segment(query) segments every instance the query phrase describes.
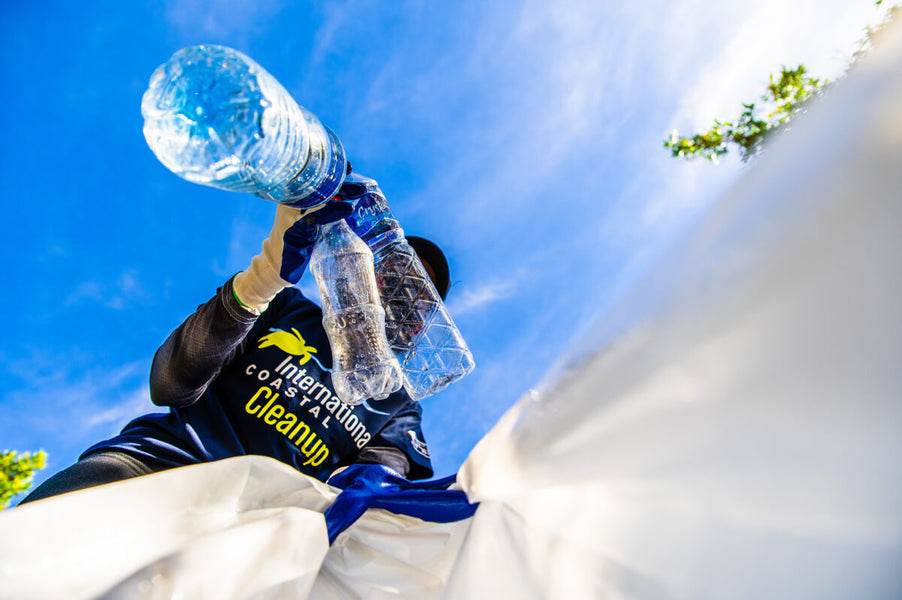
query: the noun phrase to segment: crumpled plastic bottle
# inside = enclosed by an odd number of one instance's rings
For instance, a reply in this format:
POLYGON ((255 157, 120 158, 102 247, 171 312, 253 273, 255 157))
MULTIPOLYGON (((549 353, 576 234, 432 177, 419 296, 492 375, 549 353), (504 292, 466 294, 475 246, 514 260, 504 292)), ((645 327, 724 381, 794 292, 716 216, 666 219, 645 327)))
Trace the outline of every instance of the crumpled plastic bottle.
POLYGON ((345 220, 321 226, 319 239, 311 257, 310 269, 320 289, 324 327, 328 336, 333 356, 332 379, 335 392, 343 402, 352 405, 360 404, 368 398, 382 399, 401 388, 403 383, 402 369, 385 337, 385 312, 380 304, 373 264, 373 255, 367 246, 349 227, 345 220))

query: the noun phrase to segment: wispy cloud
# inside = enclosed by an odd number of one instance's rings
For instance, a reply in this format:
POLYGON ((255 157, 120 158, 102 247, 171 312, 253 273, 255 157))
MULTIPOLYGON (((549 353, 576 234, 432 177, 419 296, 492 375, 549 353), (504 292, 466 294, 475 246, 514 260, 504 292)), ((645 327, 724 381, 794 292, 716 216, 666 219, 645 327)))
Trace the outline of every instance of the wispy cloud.
POLYGON ((171 27, 186 37, 215 40, 231 39, 245 41, 249 33, 256 31, 283 9, 285 3, 281 0, 209 0, 205 2, 186 2, 179 0, 166 0, 165 16, 171 27))
POLYGON ((787 3, 776 0, 764 0, 756 3, 733 6, 724 33, 728 34, 727 42, 701 58, 694 71, 685 82, 684 92, 677 100, 677 109, 674 115, 675 126, 695 128, 708 127, 714 118, 729 119, 737 115, 743 102, 754 101, 764 92, 770 74, 777 72, 783 66, 794 67, 804 62, 812 74, 820 77, 835 78, 848 66, 851 55, 864 35, 866 26, 879 22, 883 9, 870 2, 852 2, 834 3, 828 10, 822 2, 810 1, 787 3))
POLYGON ((144 288, 136 271, 129 270, 122 273, 113 282, 104 282, 91 280, 81 282, 70 292, 65 297, 64 306, 71 307, 86 304, 100 304, 110 309, 121 310, 130 307, 135 303, 146 299, 150 296, 144 288))
POLYGON ((273 222, 276 208, 275 204, 251 197, 239 204, 239 213, 232 221, 227 253, 223 260, 213 259, 211 270, 217 275, 223 278, 227 278, 248 267, 253 256, 261 251, 263 242, 268 235, 273 222))
POLYGON ((117 399, 114 404, 105 410, 97 412, 87 418, 85 425, 90 428, 104 426, 105 430, 112 428, 114 432, 119 430, 124 423, 140 415, 151 411, 155 408, 150 399, 149 389, 145 384, 124 393, 117 399))
POLYGON ((592 2, 528 3, 515 12, 508 7, 486 10, 473 32, 458 44, 446 48, 430 66, 411 67, 406 47, 388 57, 363 98, 371 116, 363 125, 389 118, 396 128, 427 131, 442 160, 424 189, 408 192, 411 198, 423 201, 404 208, 450 225, 457 231, 483 230, 539 210, 553 211, 560 202, 591 204, 595 220, 606 211, 602 198, 592 197, 593 172, 584 170, 591 156, 598 156, 601 169, 630 144, 643 110, 650 110, 649 102, 660 98, 655 81, 668 71, 679 52, 656 55, 655 50, 678 38, 678 32, 659 35, 653 21, 666 22, 669 15, 651 15, 644 9, 613 8, 592 2), (440 114, 447 120, 440 129, 432 121, 440 114), (460 211, 462 197, 471 210, 460 211))
POLYGON ((73 306, 87 301, 94 302, 104 302, 104 297, 101 285, 95 281, 85 281, 79 283, 72 292, 70 292, 67 296, 63 304, 67 307, 73 306))
POLYGON ((337 46, 340 47, 341 42, 337 39, 342 29, 348 25, 349 20, 353 20, 357 13, 351 8, 343 3, 331 2, 323 6, 323 18, 315 32, 309 66, 309 70, 313 70, 321 65, 329 53, 334 52, 337 46))
POLYGON ((3 410, 0 414, 0 422, 4 431, 28 430, 48 440, 48 445, 59 447, 86 447, 115 433, 131 419, 153 409, 146 387, 150 361, 139 361, 108 368, 94 366, 85 368, 73 357, 55 356, 42 351, 7 363, 7 373, 20 379, 2 398, 3 410), (52 400, 52 409, 44 404, 52 400))
MULTIPOLYGON (((649 218, 697 208, 697 204, 670 191, 671 207, 654 193, 671 181, 650 179, 642 164, 666 155, 660 142, 673 127, 701 126, 716 116, 728 116, 741 101, 760 93, 768 74, 785 62, 837 65, 860 30, 850 22, 867 23, 876 9, 868 3, 833 2, 829 10, 821 2, 807 1, 787 4, 772 0, 752 5, 733 0, 713 6, 700 0, 691 0, 648 10, 646 6, 560 0, 486 8, 474 24, 424 64, 413 50, 423 39, 399 45, 381 61, 381 68, 364 76, 362 93, 355 96, 361 127, 383 131, 426 131, 435 156, 441 158, 424 189, 405 191, 409 197, 408 213, 441 221, 459 232, 487 229, 519 212, 552 209, 565 198, 582 209, 592 208, 585 218, 606 219, 607 204, 591 192, 594 175, 619 159, 630 165, 630 172, 615 173, 621 181, 634 175, 642 179, 649 218), (460 211, 460 197, 465 197, 470 210, 460 211), (597 156, 595 172, 585 170, 597 156)), ((678 183, 676 192, 695 187, 678 183)), ((380 148, 396 154, 401 148, 380 148)), ((697 177, 687 168, 684 177, 697 177)))
POLYGON ((488 281, 463 289, 460 294, 452 294, 449 299, 448 306, 450 312, 457 317, 470 312, 486 308, 497 301, 513 296, 516 291, 516 280, 509 279, 488 281))

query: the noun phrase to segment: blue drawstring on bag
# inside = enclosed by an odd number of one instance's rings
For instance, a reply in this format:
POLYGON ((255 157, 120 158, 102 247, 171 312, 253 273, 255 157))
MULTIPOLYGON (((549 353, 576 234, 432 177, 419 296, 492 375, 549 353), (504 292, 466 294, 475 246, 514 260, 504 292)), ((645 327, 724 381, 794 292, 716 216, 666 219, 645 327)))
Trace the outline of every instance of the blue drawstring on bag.
POLYGON ((456 475, 424 482, 411 482, 384 466, 372 464, 354 464, 329 479, 328 483, 343 490, 324 514, 327 526, 330 544, 369 508, 381 508, 394 513, 416 517, 426 521, 445 523, 462 520, 470 517, 475 513, 478 503, 470 503, 463 491, 447 489, 456 481, 456 475))

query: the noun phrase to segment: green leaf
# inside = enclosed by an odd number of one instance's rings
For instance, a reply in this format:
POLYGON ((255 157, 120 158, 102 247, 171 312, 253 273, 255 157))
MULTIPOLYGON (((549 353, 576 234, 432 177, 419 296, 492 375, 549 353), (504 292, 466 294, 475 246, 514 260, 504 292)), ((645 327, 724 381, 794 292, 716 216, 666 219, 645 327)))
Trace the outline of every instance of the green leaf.
POLYGON ((21 454, 15 451, 2 451, 0 455, 0 510, 6 508, 12 498, 18 494, 29 490, 34 472, 44 468, 46 463, 46 454, 43 450, 35 453, 25 452, 21 454))

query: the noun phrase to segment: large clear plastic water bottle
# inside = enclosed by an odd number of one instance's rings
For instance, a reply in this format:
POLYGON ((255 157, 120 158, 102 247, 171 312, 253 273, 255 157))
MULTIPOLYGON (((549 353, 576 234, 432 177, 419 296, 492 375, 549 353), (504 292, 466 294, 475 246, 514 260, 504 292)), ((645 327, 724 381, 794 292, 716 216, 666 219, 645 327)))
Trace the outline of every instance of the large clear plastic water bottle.
POLYGON ((252 193, 269 200, 300 208, 319 206, 335 195, 345 176, 345 154, 339 139, 311 113, 297 104, 276 79, 250 58, 231 48, 215 45, 200 45, 181 49, 153 72, 141 106, 147 143, 158 158, 169 170, 190 181, 233 191, 252 193))
POLYGON ((373 252, 378 289, 385 312, 386 336, 403 369, 405 389, 414 400, 421 400, 441 390, 471 372, 476 365, 469 349, 415 251, 408 243, 383 194, 374 180, 352 173, 347 179, 367 186, 367 192, 356 204, 355 211, 347 220, 351 227, 366 243, 373 252))
POLYGON ((403 386, 403 379, 400 364, 386 341, 384 310, 380 304, 373 264, 373 255, 367 246, 349 227, 345 220, 321 226, 319 239, 311 257, 310 269, 320 289, 323 314, 323 324, 329 338, 333 356, 332 378, 334 390, 343 402, 353 405, 361 403, 368 398, 382 399, 403 386))

